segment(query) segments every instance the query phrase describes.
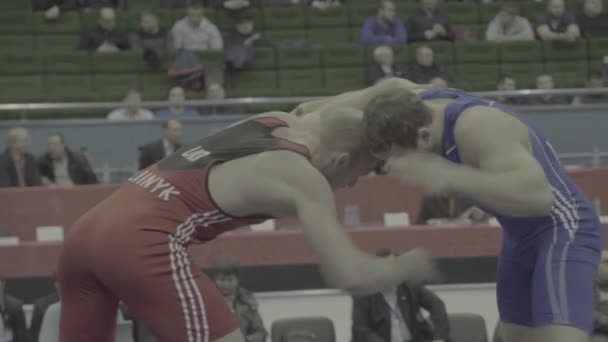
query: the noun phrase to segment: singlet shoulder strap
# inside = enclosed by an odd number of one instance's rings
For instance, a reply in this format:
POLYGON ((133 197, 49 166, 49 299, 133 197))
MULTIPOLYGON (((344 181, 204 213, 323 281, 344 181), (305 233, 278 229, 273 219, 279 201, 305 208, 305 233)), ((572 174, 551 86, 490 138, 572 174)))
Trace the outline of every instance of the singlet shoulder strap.
MULTIPOLYGON (((309 149, 305 145, 297 143, 287 139, 281 138, 277 138, 277 143, 274 149, 277 150, 289 150, 299 154, 310 160, 311 156, 309 149)), ((252 120, 269 128, 289 127, 288 123, 276 117, 268 116, 253 118, 252 120)))

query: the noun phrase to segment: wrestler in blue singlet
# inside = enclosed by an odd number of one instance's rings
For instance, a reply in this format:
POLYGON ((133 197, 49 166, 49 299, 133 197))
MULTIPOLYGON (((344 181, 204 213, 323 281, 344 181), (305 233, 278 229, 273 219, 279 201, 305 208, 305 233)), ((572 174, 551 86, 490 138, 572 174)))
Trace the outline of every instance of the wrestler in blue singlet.
POLYGON ((485 210, 495 216, 504 229, 502 247, 498 260, 497 297, 501 321, 532 327, 551 325, 571 325, 589 332, 592 327, 593 298, 596 270, 601 256, 601 226, 592 204, 567 174, 559 162, 555 152, 540 130, 513 109, 497 102, 477 97, 456 89, 430 89, 419 94, 423 100, 444 99, 454 99, 446 106, 442 147, 442 155, 452 162, 461 163, 454 137, 454 127, 461 113, 472 106, 488 106, 496 108, 516 118, 528 127, 533 155, 543 169, 553 195, 553 205, 549 214, 541 217, 519 218, 510 217, 490 210, 485 210))

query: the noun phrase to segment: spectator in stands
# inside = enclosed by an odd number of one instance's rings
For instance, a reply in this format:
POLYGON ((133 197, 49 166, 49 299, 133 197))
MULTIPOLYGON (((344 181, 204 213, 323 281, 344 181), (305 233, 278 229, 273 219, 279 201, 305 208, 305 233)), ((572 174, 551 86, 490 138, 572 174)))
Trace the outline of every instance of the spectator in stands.
POLYGON ((580 36, 580 31, 575 16, 571 13, 566 11, 564 0, 549 0, 547 4, 547 11, 538 16, 536 25, 536 32, 541 40, 548 41, 573 42, 577 40, 580 36))
POLYGON ((96 26, 85 30, 81 33, 78 48, 81 50, 86 50, 90 52, 109 53, 115 53, 124 50, 130 50, 130 43, 128 35, 126 33, 116 29, 116 14, 114 9, 110 7, 105 7, 100 10, 100 16, 96 26))
POLYGON ((141 95, 139 91, 135 89, 132 89, 128 91, 124 100, 125 107, 114 110, 108 114, 107 119, 110 120, 147 120, 154 119, 154 114, 149 110, 141 107, 141 101, 142 103, 141 95))
POLYGON ((428 41, 439 40, 454 41, 455 37, 451 23, 447 14, 437 8, 438 0, 421 0, 420 7, 413 12, 408 19, 407 23, 407 27, 409 35, 409 42, 428 41))
POLYGON ((59 337, 59 328, 61 308, 61 302, 59 301, 50 305, 44 314, 40 330, 39 337, 40 342, 60 342, 59 337))
POLYGON ((405 77, 410 80, 417 83, 429 83, 434 78, 439 77, 445 80, 449 83, 453 83, 453 79, 447 67, 437 63, 434 60, 434 51, 428 46, 420 46, 416 51, 416 58, 415 62, 409 65, 405 72, 405 77))
POLYGON ((427 224, 432 225, 437 225, 455 223, 461 223, 465 224, 486 222, 488 218, 486 214, 478 208, 474 206, 468 201, 453 194, 438 194, 431 196, 426 196, 423 201, 419 218, 419 224, 423 225, 427 224))
POLYGON ((33 0, 34 10, 44 10, 44 15, 47 20, 57 20, 63 13, 80 9, 85 8, 117 7, 117 0, 33 0))
POLYGON ((36 159, 29 151, 31 143, 29 133, 25 128, 13 128, 8 132, 7 143, 7 148, 4 153, 0 157, 0 187, 23 187, 38 186, 42 185, 40 174, 36 159))
MULTIPOLYGON (((418 341, 449 341, 449 323, 445 304, 436 294, 421 285, 407 283, 403 283, 394 288, 378 293, 362 297, 354 297, 352 311, 352 342, 365 342, 418 341), (432 325, 428 323, 422 314, 421 308, 429 312, 432 325)), ((381 249, 375 254, 380 257, 393 257, 394 253, 388 249, 381 249)))
MULTIPOLYGON (((234 114, 241 114, 245 113, 244 109, 238 105, 215 105, 211 106, 202 107, 200 111, 202 115, 211 115, 234 114)), ((221 84, 217 82, 213 82, 207 85, 206 94, 206 100, 224 100, 226 96, 225 90, 221 84)))
POLYGON ((257 6, 260 1, 252 0, 209 0, 206 6, 209 6, 226 11, 229 13, 238 15, 240 13, 247 10, 253 6, 257 6))
POLYGON ((526 18, 519 15, 518 4, 511 2, 509 2, 504 4, 496 16, 489 24, 486 33, 486 40, 493 42, 518 41, 529 41, 534 40, 534 32, 530 23, 526 18))
MULTIPOLYGON (((533 105, 561 105, 568 104, 571 102, 569 98, 565 96, 554 95, 546 94, 541 95, 531 96, 528 100, 528 104, 533 105)), ((555 89, 555 84, 552 76, 548 74, 542 74, 537 77, 536 82, 536 88, 540 90, 551 90, 555 89)))
POLYGON ((226 302, 236 317, 241 331, 247 342, 262 342, 266 341, 267 334, 259 311, 257 302, 251 293, 242 287, 239 281, 238 272, 239 266, 237 262, 228 258, 221 258, 215 266, 214 281, 217 287, 224 297, 226 302))
MULTIPOLYGON (((604 103, 608 103, 608 96, 607 92, 602 94, 592 94, 580 95, 575 97, 572 103, 577 105, 580 104, 589 104, 604 103)), ((606 85, 603 77, 601 73, 597 72, 593 72, 587 81, 586 86, 587 89, 595 89, 602 88, 606 85)))
POLYGON ((601 256, 601 261, 598 267, 595 303, 593 318, 594 324, 592 334, 590 341, 593 342, 608 342, 608 251, 604 250, 601 256))
POLYGON ((162 60, 171 46, 169 36, 166 29, 161 26, 157 15, 151 12, 143 12, 140 19, 140 26, 138 30, 131 35, 131 45, 134 50, 142 53, 144 60, 151 70, 159 70, 162 66, 162 60))
POLYGON ((376 15, 368 17, 364 23, 361 32, 361 42, 363 46, 390 45, 396 45, 405 44, 407 40, 407 32, 402 18, 396 15, 397 10, 394 2, 390 0, 380 0, 380 6, 376 15))
POLYGON ((608 13, 603 11, 603 4, 602 0, 585 0, 584 3, 582 12, 577 15, 577 20, 581 33, 584 37, 603 37, 608 36, 608 13))
POLYGON ((431 79, 430 83, 432 87, 437 88, 444 88, 448 87, 448 82, 444 79, 440 77, 435 77, 431 79))
POLYGON ((212 22, 203 16, 203 7, 199 4, 194 2, 186 8, 186 17, 175 23, 172 29, 172 37, 175 50, 184 49, 194 51, 219 50, 223 50, 223 41, 219 30, 212 22))
POLYGON ((255 23, 252 16, 247 13, 242 13, 236 20, 235 28, 228 38, 226 44, 226 49, 225 58, 229 71, 234 71, 241 70, 250 65, 254 58, 254 46, 272 46, 271 42, 263 37, 259 31, 255 27, 255 23))
POLYGON ((0 315, 4 324, 4 338, 3 342, 29 342, 30 340, 29 333, 27 329, 26 317, 23 308, 23 302, 16 298, 7 294, 5 290, 5 286, 6 284, 4 280, 0 280, 0 315))
POLYGON ((169 93, 169 99, 168 97, 169 104, 168 108, 157 111, 155 115, 157 119, 175 119, 177 120, 187 118, 199 118, 200 116, 197 110, 184 104, 185 100, 185 92, 183 88, 178 86, 171 89, 169 93))
POLYGON ((162 123, 163 131, 163 137, 159 140, 153 142, 142 146, 139 149, 139 169, 142 170, 152 165, 173 153, 182 146, 180 141, 181 139, 181 130, 182 126, 180 122, 176 120, 170 120, 162 123))
POLYGON ((58 287, 56 280, 55 279, 54 286, 55 284, 53 291, 46 296, 43 297, 36 300, 33 305, 33 310, 30 327, 30 336, 33 342, 47 342, 44 340, 39 338, 42 322, 46 312, 51 305, 55 303, 59 302, 58 287))
POLYGON ((68 148, 65 144, 64 136, 60 133, 55 133, 49 136, 47 145, 48 151, 40 157, 39 166, 43 184, 52 187, 57 186, 68 187, 76 185, 97 184, 98 180, 87 159, 82 153, 68 148))
POLYGON ((371 65, 368 66, 368 76, 367 81, 368 85, 372 85, 382 79, 389 77, 402 77, 402 72, 398 66, 394 62, 394 53, 392 47, 385 45, 374 48, 373 55, 374 60, 371 65))
MULTIPOLYGON (((497 91, 513 91, 517 89, 515 79, 508 75, 500 75, 497 85, 497 91)), ((504 104, 513 105, 518 105, 522 104, 521 98, 516 96, 500 96, 496 99, 504 104)))
POLYGON ((311 0, 310 2, 310 6, 315 9, 318 10, 323 11, 332 8, 338 7, 342 5, 342 4, 341 0, 311 0))

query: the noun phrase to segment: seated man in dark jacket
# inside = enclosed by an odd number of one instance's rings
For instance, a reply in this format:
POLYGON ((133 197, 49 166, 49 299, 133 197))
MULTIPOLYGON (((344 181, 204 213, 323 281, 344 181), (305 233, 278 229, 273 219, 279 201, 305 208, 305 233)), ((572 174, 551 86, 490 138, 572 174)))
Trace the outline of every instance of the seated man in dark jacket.
POLYGON ((29 342, 30 340, 27 328, 25 314, 23 308, 23 302, 16 298, 5 293, 5 284, 4 280, 0 280, 0 315, 4 323, 4 341, 11 342, 29 342))
POLYGON ((39 164, 42 181, 46 186, 68 186, 90 184, 97 184, 98 180, 87 158, 81 153, 70 149, 66 147, 63 135, 58 132, 49 136, 48 141, 48 151, 40 157, 39 164))
POLYGON ((154 164, 172 153, 176 150, 181 147, 180 139, 181 137, 181 123, 176 120, 170 120, 163 123, 163 138, 157 141, 144 145, 139 148, 140 152, 139 161, 139 169, 142 170, 154 164))
MULTIPOLYGON (((449 324, 445 305, 441 299, 431 291, 422 286, 404 283, 395 289, 363 297, 357 297, 353 298, 352 321, 352 342, 416 342, 449 341, 449 324), (433 329, 422 315, 420 308, 429 311, 433 329)), ((389 249, 381 249, 375 255, 382 257, 390 257, 394 254, 389 249)))
POLYGON ((28 131, 24 128, 18 127, 12 129, 8 132, 7 143, 7 148, 4 153, 0 155, 0 187, 25 187, 38 186, 42 185, 36 159, 30 152, 31 141, 28 131))
POLYGON ((405 72, 405 78, 413 82, 423 84, 430 83, 435 78, 439 77, 445 80, 449 85, 455 81, 447 67, 435 61, 434 52, 429 46, 424 45, 417 48, 416 51, 415 61, 408 66, 405 72))
POLYGON ((101 9, 99 13, 100 15, 97 25, 91 28, 85 30, 81 33, 78 48, 81 50, 85 50, 90 52, 111 53, 115 53, 121 51, 130 49, 130 43, 128 35, 124 32, 120 31, 116 26, 116 14, 113 8, 107 7, 101 9))
POLYGON ((59 296, 57 290, 57 284, 55 281, 55 287, 51 293, 34 301, 33 306, 33 310, 30 327, 30 336, 32 342, 45 342, 43 341, 39 341, 38 337, 39 337, 41 327, 44 316, 48 308, 53 304, 59 302, 59 296))

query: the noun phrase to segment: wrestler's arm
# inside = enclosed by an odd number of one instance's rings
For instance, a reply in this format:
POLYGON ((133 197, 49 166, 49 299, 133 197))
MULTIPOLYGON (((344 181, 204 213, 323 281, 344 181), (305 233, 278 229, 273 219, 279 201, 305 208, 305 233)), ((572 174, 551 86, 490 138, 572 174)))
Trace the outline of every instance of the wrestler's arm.
POLYGON ((469 165, 453 163, 439 156, 425 153, 415 153, 404 157, 395 165, 393 174, 398 170, 407 178, 407 173, 413 173, 421 183, 428 182, 428 186, 436 186, 435 191, 459 193, 498 213, 516 217, 531 217, 546 215, 552 207, 552 195, 541 166, 531 154, 526 146, 527 136, 527 128, 496 109, 485 107, 473 107, 462 114, 455 127, 455 138, 461 158, 469 165))
POLYGON ((304 228, 305 234, 314 252, 319 258, 323 272, 331 286, 341 288, 357 294, 373 293, 391 286, 395 286, 407 278, 416 281, 419 276, 432 278, 433 274, 422 274, 419 251, 413 251, 398 257, 388 259, 372 257, 357 248, 343 229, 338 219, 333 192, 324 176, 303 157, 292 152, 284 151, 269 152, 265 158, 262 169, 255 171, 255 180, 246 184, 245 188, 241 187, 241 191, 254 196, 247 200, 256 203, 256 211, 274 217, 289 217, 297 216, 304 228))
POLYGON ((415 91, 429 88, 429 85, 417 84, 402 78, 390 78, 380 81, 374 85, 361 90, 347 92, 336 96, 319 99, 300 104, 292 113, 299 116, 320 110, 325 110, 338 107, 348 107, 363 110, 372 99, 378 96, 390 94, 393 92, 403 90, 415 91))

